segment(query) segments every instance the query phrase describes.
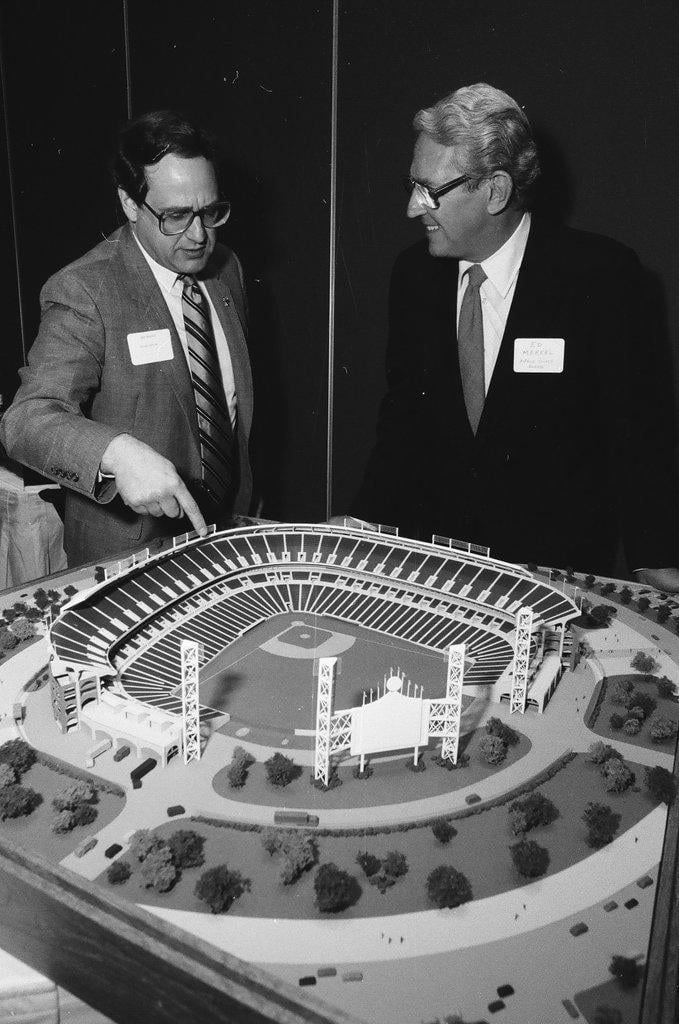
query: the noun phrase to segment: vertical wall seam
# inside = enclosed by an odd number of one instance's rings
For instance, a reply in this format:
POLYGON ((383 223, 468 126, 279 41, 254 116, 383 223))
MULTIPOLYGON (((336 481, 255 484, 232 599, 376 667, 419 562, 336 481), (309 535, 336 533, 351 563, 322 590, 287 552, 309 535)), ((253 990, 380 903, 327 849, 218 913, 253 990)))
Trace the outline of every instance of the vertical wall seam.
POLYGON ((326 519, 332 515, 333 440, 334 424, 334 359, 335 335, 336 239, 337 199, 337 128, 338 98, 338 46, 339 24, 339 0, 333 0, 332 43, 331 123, 330 184, 329 262, 328 342, 327 408, 326 485, 326 519))
POLYGON ((21 268, 17 221, 16 196, 10 140, 8 98, 5 62, 4 57, 2 24, 0 21, 0 79, 2 94, 3 113, 5 129, 5 137, 11 218, 12 244, 13 249, 16 275, 16 288, 21 340, 23 363, 26 363, 27 352, 26 337, 21 279, 21 268))
POLYGON ((131 71, 131 54, 128 9, 128 0, 122 0, 123 20, 123 39, 125 59, 125 79, 127 116, 128 120, 132 118, 132 94, 131 71))

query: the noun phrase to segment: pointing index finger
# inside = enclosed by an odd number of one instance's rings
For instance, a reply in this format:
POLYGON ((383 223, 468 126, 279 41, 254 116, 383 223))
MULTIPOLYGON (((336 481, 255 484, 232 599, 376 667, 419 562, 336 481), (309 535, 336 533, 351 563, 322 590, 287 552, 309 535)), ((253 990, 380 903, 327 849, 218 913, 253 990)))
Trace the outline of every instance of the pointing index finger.
POLYGON ((203 537, 207 535, 207 525, 198 505, 184 484, 181 480, 175 492, 175 497, 182 509, 185 515, 187 515, 197 533, 203 537))

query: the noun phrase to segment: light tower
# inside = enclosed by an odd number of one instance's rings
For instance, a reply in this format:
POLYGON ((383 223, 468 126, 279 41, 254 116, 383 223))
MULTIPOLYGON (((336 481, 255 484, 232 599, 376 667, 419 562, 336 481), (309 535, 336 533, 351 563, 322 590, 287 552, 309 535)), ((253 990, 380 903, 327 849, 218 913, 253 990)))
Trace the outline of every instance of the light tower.
POLYGON ((333 695, 337 666, 337 657, 319 658, 319 675, 317 697, 316 730, 314 764, 314 780, 322 780, 327 787, 329 775, 330 739, 333 695))
POLYGON ((200 760, 201 754, 200 736, 199 679, 199 667, 204 655, 203 645, 197 641, 189 640, 181 640, 180 646, 181 656, 182 727, 183 747, 183 757, 185 765, 194 760, 200 760))
POLYGON ((465 648, 465 644, 450 644, 448 655, 446 696, 444 701, 432 700, 430 703, 429 736, 442 736, 441 757, 450 760, 453 764, 457 763, 458 755, 461 717, 465 648))
POLYGON ((525 712, 530 654, 530 643, 532 631, 533 615, 533 609, 526 607, 518 609, 516 620, 516 634, 512 675, 512 685, 510 699, 510 713, 518 712, 522 714, 525 712))

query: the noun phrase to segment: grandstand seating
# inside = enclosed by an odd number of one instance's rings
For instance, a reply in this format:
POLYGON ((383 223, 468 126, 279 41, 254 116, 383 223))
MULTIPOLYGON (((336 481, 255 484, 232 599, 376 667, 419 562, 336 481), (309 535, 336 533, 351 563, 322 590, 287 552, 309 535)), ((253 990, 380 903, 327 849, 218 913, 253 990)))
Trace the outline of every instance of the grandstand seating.
POLYGON ((290 610, 330 616, 438 651, 464 641, 473 664, 466 676, 466 683, 494 682, 512 657, 512 639, 516 609, 531 606, 536 620, 548 624, 564 622, 578 613, 569 597, 522 569, 486 557, 373 532, 326 525, 281 525, 269 524, 192 539, 170 551, 129 567, 84 595, 73 599, 50 628, 52 652, 61 664, 101 672, 117 670, 128 693, 169 710, 180 710, 180 701, 171 694, 180 681, 179 644, 182 637, 201 640, 209 659, 261 621, 290 610))

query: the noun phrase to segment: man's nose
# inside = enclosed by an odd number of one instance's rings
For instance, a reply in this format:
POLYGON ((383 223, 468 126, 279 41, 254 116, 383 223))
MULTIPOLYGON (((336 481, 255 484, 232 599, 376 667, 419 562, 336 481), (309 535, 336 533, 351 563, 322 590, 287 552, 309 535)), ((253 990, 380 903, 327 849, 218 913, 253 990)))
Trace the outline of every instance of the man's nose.
POLYGON ((425 211, 425 207, 421 199, 418 195, 417 189, 413 188, 407 207, 407 216, 410 218, 420 217, 425 211))
POLYGON ((203 242, 206 237, 206 230, 203 224, 201 215, 196 213, 185 233, 193 240, 203 242))

